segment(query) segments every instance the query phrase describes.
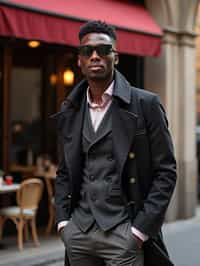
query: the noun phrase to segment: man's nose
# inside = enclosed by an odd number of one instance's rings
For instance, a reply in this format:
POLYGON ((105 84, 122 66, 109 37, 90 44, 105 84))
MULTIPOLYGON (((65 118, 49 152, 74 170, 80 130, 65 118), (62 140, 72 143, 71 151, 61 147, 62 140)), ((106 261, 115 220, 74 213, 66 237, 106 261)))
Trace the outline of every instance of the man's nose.
POLYGON ((100 58, 97 52, 96 51, 95 49, 92 53, 91 58, 91 60, 99 60, 100 58))

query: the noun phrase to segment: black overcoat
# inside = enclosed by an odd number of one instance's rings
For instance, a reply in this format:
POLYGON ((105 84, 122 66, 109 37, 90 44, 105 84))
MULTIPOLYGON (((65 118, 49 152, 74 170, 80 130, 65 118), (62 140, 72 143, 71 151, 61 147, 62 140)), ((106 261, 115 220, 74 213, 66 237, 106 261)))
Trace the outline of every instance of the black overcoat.
MULTIPOLYGON (((127 196, 126 201, 127 207, 132 221, 132 225, 145 234, 149 236, 149 240, 144 244, 145 256, 145 266, 165 266, 172 265, 165 256, 167 252, 162 239, 161 230, 167 208, 175 186, 176 180, 176 165, 171 137, 168 129, 168 125, 165 113, 157 95, 150 92, 132 87, 124 77, 117 71, 115 71, 115 80, 113 96, 112 129, 114 155, 116 159, 118 172, 121 179, 121 184, 127 196)), ((57 121, 58 136, 60 141, 60 161, 56 180, 55 209, 56 225, 61 221, 69 219, 80 197, 80 190, 82 182, 82 175, 81 171, 83 162, 81 148, 82 129, 86 96, 87 83, 84 79, 81 83, 76 86, 68 97, 63 103, 60 111, 53 116, 57 121)))

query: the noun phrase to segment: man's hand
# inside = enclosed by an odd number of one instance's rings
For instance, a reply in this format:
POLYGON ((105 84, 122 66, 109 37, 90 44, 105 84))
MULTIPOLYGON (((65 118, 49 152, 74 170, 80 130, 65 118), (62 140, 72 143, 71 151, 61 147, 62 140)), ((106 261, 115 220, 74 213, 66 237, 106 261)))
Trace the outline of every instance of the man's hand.
POLYGON ((65 226, 61 226, 63 227, 59 228, 59 232, 58 230, 59 234, 62 234, 64 230, 65 226))
POLYGON ((144 241, 148 240, 148 236, 144 234, 137 229, 133 226, 131 228, 132 234, 134 238, 135 239, 138 246, 140 249, 142 246, 144 241))
POLYGON ((57 230, 60 234, 61 232, 68 223, 68 221, 66 220, 64 221, 62 221, 58 223, 58 224, 57 230))
POLYGON ((136 242, 139 248, 141 249, 143 244, 143 241, 138 237, 134 234, 132 234, 132 235, 136 242))

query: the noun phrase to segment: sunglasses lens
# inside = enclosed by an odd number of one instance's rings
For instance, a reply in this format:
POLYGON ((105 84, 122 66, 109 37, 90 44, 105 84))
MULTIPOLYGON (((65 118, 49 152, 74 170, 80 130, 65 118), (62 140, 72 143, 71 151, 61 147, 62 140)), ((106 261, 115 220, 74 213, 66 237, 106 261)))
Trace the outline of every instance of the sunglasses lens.
POLYGON ((99 56, 104 56, 109 55, 112 51, 112 45, 108 44, 101 44, 103 45, 93 46, 85 45, 87 46, 80 46, 79 49, 79 54, 83 56, 90 57, 95 50, 99 56))
POLYGON ((96 47, 96 50, 99 56, 105 56, 110 54, 112 50, 112 45, 100 45, 96 47))
POLYGON ((80 46, 79 49, 79 54, 83 56, 91 56, 91 55, 93 52, 93 47, 91 46, 80 46))

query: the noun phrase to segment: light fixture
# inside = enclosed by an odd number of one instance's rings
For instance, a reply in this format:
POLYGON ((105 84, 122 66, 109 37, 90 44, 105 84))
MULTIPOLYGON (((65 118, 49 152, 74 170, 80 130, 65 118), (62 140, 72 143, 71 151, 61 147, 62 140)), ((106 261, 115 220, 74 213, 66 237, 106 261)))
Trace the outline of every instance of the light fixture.
POLYGON ((35 40, 30 41, 28 42, 28 46, 31 48, 36 48, 40 46, 40 42, 35 40))
POLYGON ((53 73, 50 75, 50 76, 49 80, 51 85, 53 86, 56 85, 57 79, 57 75, 53 73))
POLYGON ((74 83, 74 72, 70 69, 69 68, 65 70, 63 74, 63 77, 64 85, 69 86, 73 85, 74 83))

